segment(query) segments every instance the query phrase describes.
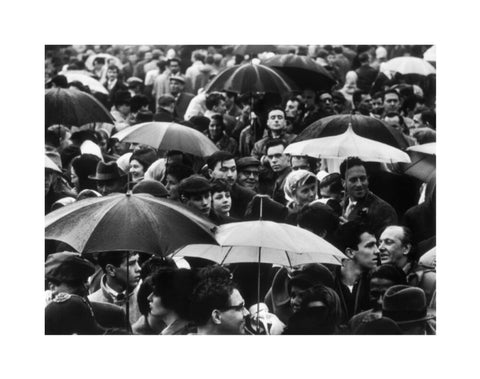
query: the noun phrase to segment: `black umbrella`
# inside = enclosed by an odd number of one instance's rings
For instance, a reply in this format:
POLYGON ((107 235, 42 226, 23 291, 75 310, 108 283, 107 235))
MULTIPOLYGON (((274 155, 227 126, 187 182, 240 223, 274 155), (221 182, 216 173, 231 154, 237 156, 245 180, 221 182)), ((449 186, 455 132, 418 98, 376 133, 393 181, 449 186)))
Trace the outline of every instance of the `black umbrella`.
POLYGON ((383 143, 401 149, 406 149, 409 145, 403 134, 391 126, 376 118, 362 115, 345 115, 341 114, 322 118, 309 125, 305 130, 301 132, 293 142, 297 142, 316 138, 332 136, 343 134, 347 129, 351 123, 353 130, 357 135, 383 143))
POLYGON ((261 62, 269 67, 273 67, 287 75, 297 85, 302 89, 325 90, 329 90, 337 83, 332 74, 310 57, 293 54, 283 54, 279 55, 276 55, 261 62))
POLYGON ((263 65, 257 64, 248 63, 241 65, 236 65, 225 69, 221 72, 207 85, 205 89, 207 93, 215 91, 225 91, 234 92, 240 94, 271 93, 283 94, 288 93, 295 89, 295 85, 290 80, 274 69, 263 65))
POLYGON ((81 126, 89 123, 100 122, 113 124, 114 120, 108 110, 95 98, 91 95, 73 88, 69 89, 57 88, 46 90, 45 97, 45 128, 57 124, 68 126, 81 126))
POLYGON ((275 52, 276 50, 276 46, 274 45, 235 45, 233 53, 237 55, 243 55, 247 54, 252 55, 256 55, 265 52, 275 52))

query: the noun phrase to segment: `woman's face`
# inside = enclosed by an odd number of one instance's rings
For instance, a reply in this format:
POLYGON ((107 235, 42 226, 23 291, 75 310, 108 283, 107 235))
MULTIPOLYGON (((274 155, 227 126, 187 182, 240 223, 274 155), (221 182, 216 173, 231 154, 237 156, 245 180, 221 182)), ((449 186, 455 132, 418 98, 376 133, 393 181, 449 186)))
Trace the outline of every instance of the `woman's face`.
POLYGON ((179 181, 173 176, 167 173, 165 183, 165 187, 167 190, 170 195, 172 190, 172 189, 178 185, 179 181))
POLYGON ((137 160, 133 159, 130 163, 130 168, 129 172, 131 173, 133 182, 134 181, 137 181, 143 178, 144 176, 144 168, 137 160))
POLYGON ((154 295, 153 291, 148 297, 150 310, 150 314, 153 316, 160 317, 164 316, 168 311, 167 310, 163 305, 160 297, 155 295, 154 295))
POLYGON ((295 194, 295 199, 296 203, 300 206, 302 206, 311 202, 315 200, 316 188, 315 183, 310 183, 312 184, 307 184, 300 187, 296 189, 295 194))
POLYGON ((118 71, 115 69, 108 69, 106 75, 108 80, 111 81, 112 81, 118 78, 118 71))
POLYGON ((77 191, 79 190, 79 179, 72 165, 71 170, 71 182, 77 191))
POLYGON ((218 214, 224 215, 228 215, 229 212, 231 208, 231 201, 230 192, 228 191, 224 191, 220 192, 217 192, 213 193, 212 201, 212 205, 215 213, 218 214))

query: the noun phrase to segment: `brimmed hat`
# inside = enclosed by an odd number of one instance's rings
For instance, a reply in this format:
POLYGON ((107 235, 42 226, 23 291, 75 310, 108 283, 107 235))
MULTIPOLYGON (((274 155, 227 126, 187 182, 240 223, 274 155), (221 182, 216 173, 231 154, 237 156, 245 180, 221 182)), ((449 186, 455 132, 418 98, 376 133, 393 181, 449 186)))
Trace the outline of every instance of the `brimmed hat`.
POLYGON ((180 82, 184 84, 185 84, 185 76, 181 74, 173 74, 175 75, 171 75, 169 79, 170 81, 175 80, 180 82))
POLYGON ((412 323, 429 320, 434 318, 432 314, 427 314, 427 306, 425 293, 421 288, 404 285, 396 285, 389 288, 385 293, 383 300, 382 311, 382 315, 391 319, 399 325, 412 323))
POLYGON ((132 190, 132 193, 145 193, 150 194, 156 197, 162 198, 166 198, 169 194, 163 184, 155 180, 148 180, 144 179, 135 185, 132 190))
POLYGON ((48 279, 52 279, 61 282, 73 282, 84 281, 95 272, 95 266, 89 261, 81 257, 81 255, 77 253, 64 251, 65 252, 54 253, 49 255, 45 263, 45 277, 48 279))
POLYGON ((237 171, 241 171, 243 169, 247 167, 253 166, 258 167, 260 166, 260 161, 257 159, 253 157, 243 157, 241 158, 240 158, 236 161, 237 171))
POLYGON ((100 181, 105 181, 114 179, 118 179, 123 178, 118 167, 117 162, 113 161, 106 163, 99 161, 96 170, 96 174, 89 176, 89 179, 100 181))
POLYGON ((199 175, 193 175, 184 179, 179 183, 178 188, 178 192, 181 196, 183 194, 190 195, 200 194, 202 193, 209 192, 211 188, 209 181, 205 178, 199 175))
POLYGON ((79 296, 70 294, 60 293, 55 298, 45 309, 45 334, 50 335, 69 335, 73 334, 86 335, 96 335, 105 333, 106 329, 102 328, 95 320, 92 309, 86 300, 79 296))

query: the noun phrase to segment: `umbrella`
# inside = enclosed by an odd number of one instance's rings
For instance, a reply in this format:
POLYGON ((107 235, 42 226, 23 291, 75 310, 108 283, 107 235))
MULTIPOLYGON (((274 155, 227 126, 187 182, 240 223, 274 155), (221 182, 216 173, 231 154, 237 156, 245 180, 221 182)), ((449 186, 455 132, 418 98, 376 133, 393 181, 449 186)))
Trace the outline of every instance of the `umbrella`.
POLYGON ((404 75, 411 74, 415 74, 425 76, 436 73, 435 69, 430 63, 423 59, 415 57, 408 56, 406 57, 400 57, 394 58, 385 63, 384 70, 392 71, 397 72, 404 75))
POLYGON ((281 95, 292 91, 295 87, 288 78, 274 69, 260 64, 247 63, 242 65, 236 65, 225 69, 221 72, 206 86, 205 90, 207 93, 215 91, 226 91, 235 92, 239 94, 270 93, 276 93, 281 95))
POLYGON ((112 55, 105 53, 100 53, 98 54, 94 54, 89 56, 85 62, 85 66, 86 66, 88 70, 93 70, 93 62, 97 57, 100 58, 104 58, 107 66, 110 62, 114 64, 121 69, 123 65, 119 58, 116 57, 112 55))
POLYGON ((67 89, 59 88, 54 88, 45 91, 45 127, 57 124, 68 126, 81 126, 89 123, 100 122, 114 124, 114 120, 106 108, 95 98, 91 95, 74 88, 67 89))
POLYGON ((113 194, 105 197, 89 198, 79 201, 50 213, 46 217, 45 238, 65 242, 81 253, 93 253, 105 251, 133 251, 158 254, 164 256, 187 244, 196 243, 205 243, 212 244, 216 243, 213 233, 215 225, 197 214, 192 212, 178 203, 170 200, 157 198, 147 194, 128 194, 113 194))
POLYGON ((274 45, 235 45, 233 53, 237 55, 243 55, 247 54, 252 55, 256 55, 265 52, 275 52, 276 50, 276 46, 274 45))
POLYGON ((297 156, 301 155, 305 155, 316 158, 345 158, 351 156, 356 156, 365 161, 378 162, 385 162, 389 163, 400 162, 410 163, 410 158, 406 153, 389 145, 359 136, 352 129, 350 124, 347 130, 344 134, 329 137, 325 137, 307 140, 290 144, 283 153, 297 156))
POLYGON ((62 173, 61 169, 58 166, 52 159, 47 156, 45 156, 45 167, 46 169, 50 169, 56 172, 62 173))
POLYGON ((60 73, 67 78, 68 83, 75 81, 79 81, 84 85, 89 87, 92 92, 98 92, 107 95, 109 94, 107 90, 100 82, 89 75, 84 74, 86 73, 78 72, 67 71, 60 73))
POLYGON ((436 62, 436 46, 434 45, 432 46, 424 52, 423 58, 427 61, 430 62, 436 62))
POLYGON ((392 146, 401 149, 407 148, 409 145, 402 133, 384 122, 373 117, 361 115, 345 115, 335 115, 322 118, 309 125, 305 130, 301 132, 293 142, 298 142, 316 138, 334 136, 344 133, 350 125, 355 133, 360 136, 392 146))
POLYGON ((309 57, 292 54, 281 54, 267 59, 261 62, 267 66, 273 67, 284 73, 287 76, 302 89, 310 88, 316 90, 330 90, 336 83, 336 81, 326 69, 309 57))
POLYGON ((178 150, 198 156, 202 157, 210 155, 219 150, 216 146, 210 139, 200 132, 192 128, 179 124, 171 122, 147 122, 122 130, 111 138, 116 138, 122 142, 129 142, 145 144, 161 150, 178 150))
POLYGON ((411 163, 407 164, 399 164, 400 169, 403 173, 421 180, 424 182, 429 183, 436 175, 436 142, 421 145, 411 146, 407 150, 411 160, 411 163))

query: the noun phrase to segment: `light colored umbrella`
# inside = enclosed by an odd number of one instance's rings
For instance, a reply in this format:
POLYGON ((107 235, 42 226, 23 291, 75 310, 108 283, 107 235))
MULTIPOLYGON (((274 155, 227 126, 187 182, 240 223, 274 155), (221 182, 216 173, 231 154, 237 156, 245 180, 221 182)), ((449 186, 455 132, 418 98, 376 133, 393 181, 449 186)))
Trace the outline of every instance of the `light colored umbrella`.
POLYGON ((112 55, 105 53, 101 53, 97 54, 94 54, 89 56, 85 62, 85 66, 90 70, 93 70, 93 62, 97 57, 106 59, 105 60, 105 65, 108 67, 109 62, 111 62, 121 69, 123 65, 120 60, 120 59, 112 55))
POLYGON ((415 145, 408 148, 407 147, 407 151, 410 151, 417 152, 429 155, 436 155, 436 142, 431 142, 433 143, 428 143, 420 145, 415 145))
POLYGON ((428 49, 424 52, 423 58, 427 61, 432 62, 436 62, 436 46, 434 45, 428 49))
POLYGON ((61 73, 63 75, 67 78, 68 83, 75 81, 79 81, 84 85, 89 87, 92 92, 98 92, 107 95, 109 94, 107 90, 99 81, 88 75, 82 73, 76 72, 66 71, 61 73))
POLYGON ((138 143, 148 145, 160 150, 178 150, 198 156, 203 157, 208 156, 219 150, 216 146, 210 139, 200 132, 192 128, 179 124, 171 122, 147 122, 124 129, 112 137, 117 139, 122 142, 138 143))
POLYGON ((412 146, 406 149, 412 162, 408 164, 399 164, 401 172, 408 175, 416 178, 428 183, 435 179, 436 173, 436 142, 427 144, 412 146))
POLYGON ((45 156, 45 167, 46 169, 50 169, 57 172, 62 173, 61 169, 58 166, 52 159, 47 156, 45 156))
POLYGON ((400 57, 394 58, 385 63, 384 68, 389 71, 397 72, 404 75, 409 74, 416 74, 425 76, 436 73, 435 69, 430 63, 423 59, 415 57, 407 56, 409 57, 400 57))
POLYGON ((422 266, 426 268, 436 269, 436 247, 434 247, 422 255, 419 260, 419 264, 422 266))
POLYGON ((394 163, 399 162, 410 163, 410 158, 406 153, 398 149, 383 143, 359 136, 353 130, 350 124, 345 133, 338 135, 307 140, 290 144, 285 150, 284 154, 297 155, 305 155, 318 158, 343 159, 350 156, 356 156, 365 161, 394 163))

